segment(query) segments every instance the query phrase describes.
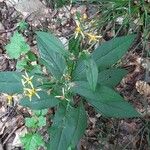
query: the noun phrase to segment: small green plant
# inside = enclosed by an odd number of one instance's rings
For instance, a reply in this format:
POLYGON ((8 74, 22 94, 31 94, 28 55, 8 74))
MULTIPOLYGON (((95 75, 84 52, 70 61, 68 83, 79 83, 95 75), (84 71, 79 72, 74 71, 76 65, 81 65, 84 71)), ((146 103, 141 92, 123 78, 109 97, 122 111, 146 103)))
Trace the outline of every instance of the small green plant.
MULTIPOLYGON (((30 52, 30 47, 27 43, 22 35, 22 34, 17 31, 16 31, 10 39, 10 43, 6 45, 5 50, 6 48, 6 52, 10 59, 17 59, 17 63, 16 66, 17 70, 23 71, 21 70, 26 70, 30 72, 41 72, 40 67, 37 63, 37 57, 31 50, 30 52)), ((24 25, 20 26, 19 30, 23 30, 25 28, 21 27, 24 25)))
POLYGON ((19 22, 18 25, 18 30, 23 32, 25 30, 29 27, 29 24, 24 20, 23 20, 19 22))
POLYGON ((45 143, 42 137, 37 131, 37 129, 41 127, 46 126, 46 118, 45 116, 47 112, 47 109, 43 110, 33 111, 33 113, 32 117, 26 117, 25 120, 25 126, 29 129, 29 133, 25 134, 22 138, 21 136, 21 141, 23 144, 26 150, 37 150, 39 146, 45 147, 45 143))
POLYGON ((14 34, 10 39, 10 44, 9 44, 5 47, 6 49, 6 51, 8 55, 11 59, 17 59, 22 55, 27 53, 30 49, 29 45, 27 44, 24 38, 20 33, 16 32, 14 34))
MULTIPOLYGON (((23 98, 19 101, 21 106, 28 107, 33 110, 40 110, 55 107, 56 109, 54 116, 50 116, 53 122, 48 131, 50 139, 46 146, 48 150, 60 150, 75 149, 80 139, 83 135, 87 126, 87 118, 84 103, 86 101, 95 108, 96 111, 104 116, 108 117, 123 118, 140 117, 140 114, 125 100, 114 90, 114 88, 128 72, 121 68, 117 68, 115 65, 127 51, 135 38, 135 35, 129 35, 121 37, 117 37, 100 45, 91 53, 82 50, 80 44, 80 37, 72 38, 69 42, 69 48, 67 51, 59 39, 52 34, 40 31, 36 33, 37 43, 40 55, 38 59, 39 65, 46 67, 47 71, 46 73, 41 72, 39 73, 34 72, 30 73, 28 70, 21 72, 0 72, 0 92, 6 93, 9 95, 18 94, 22 94, 23 98), (76 98, 77 94, 81 97, 78 101, 76 98)), ((43 145, 43 141, 40 135, 36 132, 32 132, 23 137, 22 141, 26 149, 35 149, 41 145, 43 145)), ((35 113, 37 117, 25 118, 27 127, 35 129, 46 124, 45 120, 42 116, 35 113)), ((11 52, 14 48, 10 46, 11 52)))

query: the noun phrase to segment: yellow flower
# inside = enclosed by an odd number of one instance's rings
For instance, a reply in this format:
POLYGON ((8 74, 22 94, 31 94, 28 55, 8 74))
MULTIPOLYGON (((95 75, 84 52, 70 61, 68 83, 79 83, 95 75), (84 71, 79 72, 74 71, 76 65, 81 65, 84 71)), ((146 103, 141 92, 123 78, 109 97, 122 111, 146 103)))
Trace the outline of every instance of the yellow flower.
POLYGON ((90 33, 85 34, 87 35, 89 39, 89 43, 93 42, 92 41, 96 42, 99 41, 100 38, 102 38, 102 36, 98 36, 90 33))
POLYGON ((14 102, 13 101, 15 94, 13 95, 11 95, 3 93, 4 96, 6 96, 7 104, 10 105, 14 102))
POLYGON ((11 95, 7 95, 7 102, 9 106, 13 101, 13 96, 11 95))
POLYGON ((21 76, 25 79, 20 80, 22 81, 22 86, 23 84, 24 88, 26 83, 32 87, 33 89, 33 85, 32 82, 33 76, 29 77, 29 76, 25 70, 25 75, 23 75, 21 76))
POLYGON ((41 89, 37 89, 33 88, 29 89, 31 88, 24 88, 24 92, 25 96, 28 96, 30 101, 32 100, 32 96, 36 95, 40 100, 40 97, 37 92, 40 91, 41 91, 41 89))
POLYGON ((75 40, 79 35, 80 34, 84 39, 84 34, 80 26, 80 23, 76 21, 76 26, 77 24, 75 31, 75 40))
POLYGON ((88 19, 87 18, 87 15, 84 13, 81 19, 84 20, 88 19))

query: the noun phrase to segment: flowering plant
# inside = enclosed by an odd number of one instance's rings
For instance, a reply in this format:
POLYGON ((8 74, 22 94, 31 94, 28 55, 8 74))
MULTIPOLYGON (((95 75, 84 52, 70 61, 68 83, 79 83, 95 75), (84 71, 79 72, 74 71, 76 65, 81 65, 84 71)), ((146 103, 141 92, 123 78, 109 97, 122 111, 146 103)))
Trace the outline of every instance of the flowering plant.
MULTIPOLYGON (((47 149, 52 150, 63 150, 75 148, 84 133, 87 126, 87 118, 84 104, 85 100, 96 109, 96 111, 102 115, 109 117, 122 118, 138 117, 140 116, 137 111, 114 90, 114 88, 120 81, 126 75, 127 71, 121 68, 117 68, 114 64, 124 55, 134 40, 135 35, 130 35, 122 37, 118 37, 106 42, 99 46, 91 53, 87 53, 81 50, 78 35, 73 38, 73 42, 69 40, 69 50, 66 49, 59 39, 52 34, 40 31, 36 33, 37 43, 40 55, 38 61, 41 68, 41 72, 34 72, 26 70, 21 72, 0 72, 0 92, 7 93, 7 95, 22 94, 22 98, 19 103, 21 106, 28 107, 33 110, 41 110, 56 107, 56 112, 52 118, 53 124, 50 126, 48 131, 50 136, 50 140, 47 144, 47 149), (76 100, 76 95, 80 95, 80 99, 76 100), (47 69, 43 73, 43 65, 47 69)), ((31 140, 38 139, 39 135, 35 134, 29 134, 29 135, 24 138, 24 143, 28 141, 27 137, 31 140)), ((38 128, 38 118, 36 121, 33 117, 31 121, 38 128)), ((95 41, 96 35, 94 38, 91 34, 87 34, 91 39, 95 41)), ((8 96, 9 103, 14 99, 8 96)), ((85 34, 84 33, 76 29, 76 32, 85 34)), ((38 143, 35 147, 39 146, 38 143)), ((30 124, 30 118, 29 123, 30 124)))

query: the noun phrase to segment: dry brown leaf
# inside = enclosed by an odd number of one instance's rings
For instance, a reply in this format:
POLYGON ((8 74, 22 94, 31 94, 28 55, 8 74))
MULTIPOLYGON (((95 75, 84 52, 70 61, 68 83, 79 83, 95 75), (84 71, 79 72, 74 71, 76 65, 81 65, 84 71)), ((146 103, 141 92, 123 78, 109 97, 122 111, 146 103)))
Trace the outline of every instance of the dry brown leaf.
POLYGON ((21 140, 20 142, 20 137, 25 135, 27 132, 27 130, 25 126, 22 126, 22 127, 17 130, 16 129, 15 135, 16 135, 13 141, 12 146, 15 147, 21 147, 22 145, 21 140))
POLYGON ((150 86, 147 82, 139 80, 139 81, 136 82, 136 88, 137 90, 141 95, 148 96, 150 95, 150 86))

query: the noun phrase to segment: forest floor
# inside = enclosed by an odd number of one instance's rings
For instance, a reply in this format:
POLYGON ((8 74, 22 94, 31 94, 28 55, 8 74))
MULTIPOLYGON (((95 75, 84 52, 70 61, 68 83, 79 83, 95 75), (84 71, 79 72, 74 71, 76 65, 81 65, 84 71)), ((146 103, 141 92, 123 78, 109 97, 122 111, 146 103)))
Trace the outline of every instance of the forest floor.
MULTIPOLYGON (((133 119, 113 119, 104 117, 94 111, 91 105, 86 104, 86 110, 88 114, 88 127, 84 135, 79 144, 79 149, 84 150, 130 150, 150 150, 150 118, 148 114, 150 110, 149 101, 149 96, 148 87, 150 92, 150 87, 148 84, 144 85, 145 74, 146 70, 144 64, 150 63, 150 59, 142 58, 142 47, 136 47, 138 40, 137 40, 123 59, 121 63, 122 67, 126 68, 129 72, 126 77, 124 77, 120 84, 116 88, 124 98, 130 102, 138 111, 144 114, 145 110, 146 109, 148 113, 145 114, 142 119, 137 118, 133 119), (136 83, 139 85, 136 88, 136 83), (138 93, 138 90, 143 92, 138 93), (146 102, 148 105, 144 106, 146 102)), ((18 3, 17 0, 11 1, 0 0, 0 71, 14 71, 16 66, 16 61, 9 59, 5 52, 5 46, 9 41, 11 36, 17 28, 18 24, 23 20, 29 23, 29 27, 25 30, 23 34, 31 48, 35 52, 37 52, 37 48, 35 39, 34 32, 38 30, 42 30, 46 31, 48 30, 52 31, 61 39, 64 44, 67 43, 68 39, 74 32, 75 27, 74 16, 77 11, 82 14, 86 13, 89 17, 97 13, 97 7, 94 5, 77 5, 65 7, 55 10, 51 9, 46 3, 43 3, 39 0, 34 1, 34 3, 30 2, 27 0, 22 0, 22 3, 18 3)), ((10 106, 6 103, 6 97, 1 93, 0 102, 0 150, 19 150, 23 148, 19 140, 19 136, 24 132, 26 132, 26 129, 24 125, 24 118, 28 113, 29 110, 22 107, 18 105, 10 106)), ((106 33, 108 37, 112 34, 109 30, 106 33)), ((45 132, 44 129, 41 131, 44 137, 45 132)), ((103 40, 107 40, 106 36, 103 40)))

